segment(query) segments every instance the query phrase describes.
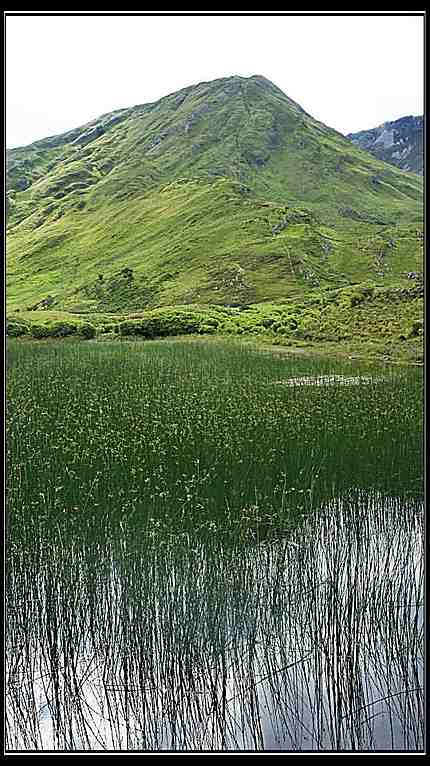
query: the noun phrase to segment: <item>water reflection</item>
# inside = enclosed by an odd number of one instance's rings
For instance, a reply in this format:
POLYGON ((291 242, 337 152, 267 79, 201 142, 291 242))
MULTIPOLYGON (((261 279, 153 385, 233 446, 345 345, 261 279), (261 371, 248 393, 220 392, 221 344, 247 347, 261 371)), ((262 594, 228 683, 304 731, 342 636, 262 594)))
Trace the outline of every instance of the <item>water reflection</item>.
POLYGON ((123 531, 102 542, 58 533, 32 545, 9 543, 7 573, 7 747, 11 750, 47 749, 82 750, 226 750, 419 750, 423 748, 423 511, 422 502, 355 491, 306 516, 290 535, 247 546, 215 537, 204 541, 184 536, 172 541, 148 539, 123 531))

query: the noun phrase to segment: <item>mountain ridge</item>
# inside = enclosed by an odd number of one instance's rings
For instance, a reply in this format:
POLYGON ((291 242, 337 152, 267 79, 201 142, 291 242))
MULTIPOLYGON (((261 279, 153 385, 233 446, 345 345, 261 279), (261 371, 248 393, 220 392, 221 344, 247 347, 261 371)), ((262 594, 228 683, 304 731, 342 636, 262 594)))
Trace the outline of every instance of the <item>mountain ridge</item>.
POLYGON ((21 309, 44 302, 47 309, 123 310, 194 302, 223 304, 260 302, 300 295, 322 286, 338 287, 372 277, 382 283, 407 279, 406 273, 421 269, 422 180, 373 158, 336 131, 317 121, 261 74, 247 78, 235 76, 189 86, 153 102, 113 111, 68 132, 7 151, 8 181, 7 193, 8 239, 7 297, 10 306, 21 309))
POLYGON ((410 115, 391 121, 387 121, 374 128, 348 134, 348 138, 361 148, 369 152, 377 158, 394 165, 403 170, 423 175, 424 170, 423 165, 424 158, 423 153, 423 140, 424 120, 423 116, 410 115))

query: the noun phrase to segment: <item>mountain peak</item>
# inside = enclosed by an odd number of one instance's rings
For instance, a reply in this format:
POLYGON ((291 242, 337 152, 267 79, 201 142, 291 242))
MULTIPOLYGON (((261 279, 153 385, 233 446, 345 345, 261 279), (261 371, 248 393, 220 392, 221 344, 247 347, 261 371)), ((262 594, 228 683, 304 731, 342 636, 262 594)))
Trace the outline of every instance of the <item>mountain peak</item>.
POLYGON ((254 74, 248 79, 260 81, 266 84, 273 86, 275 84, 263 75, 259 74, 254 74))
MULTIPOLYGON (((379 277, 399 278, 406 268, 401 249, 385 243, 396 239, 391 226, 418 226, 421 220, 422 180, 379 162, 332 129, 315 120, 265 77, 257 73, 247 78, 236 75, 183 88, 154 102, 116 111, 66 133, 7 153, 8 281, 9 298, 18 306, 69 307, 125 309, 193 302, 254 302, 295 295, 319 285, 340 285, 370 271, 379 277)), ((408 272, 418 272, 421 242, 414 229, 408 272)))

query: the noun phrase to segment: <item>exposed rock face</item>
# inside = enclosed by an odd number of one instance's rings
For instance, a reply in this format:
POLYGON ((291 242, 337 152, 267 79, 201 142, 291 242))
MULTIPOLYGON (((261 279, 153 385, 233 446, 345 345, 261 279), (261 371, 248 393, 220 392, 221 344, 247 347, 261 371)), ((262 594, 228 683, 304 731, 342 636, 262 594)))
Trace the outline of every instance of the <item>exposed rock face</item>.
POLYGON ((342 217, 349 218, 356 221, 361 221, 367 223, 378 225, 389 225, 390 222, 367 213, 362 213, 353 209, 349 207, 339 208, 338 212, 342 217))
POLYGON ((361 148, 369 152, 377 158, 390 163, 404 170, 423 175, 423 116, 407 116, 392 122, 387 122, 376 128, 355 133, 347 134, 348 138, 361 148))
POLYGON ((84 133, 74 140, 72 143, 76 145, 77 144, 83 146, 98 138, 100 136, 104 134, 105 130, 101 125, 96 125, 95 127, 84 133))

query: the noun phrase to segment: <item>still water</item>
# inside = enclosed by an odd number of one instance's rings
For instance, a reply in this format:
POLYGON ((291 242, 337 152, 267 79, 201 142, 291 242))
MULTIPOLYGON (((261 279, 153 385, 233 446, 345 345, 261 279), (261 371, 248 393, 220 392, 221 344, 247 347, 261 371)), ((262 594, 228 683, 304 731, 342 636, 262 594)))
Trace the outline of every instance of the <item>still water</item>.
POLYGON ((389 496, 376 491, 353 489, 307 512, 291 529, 260 538, 259 531, 246 543, 187 533, 164 539, 137 533, 123 524, 101 540, 75 532, 68 538, 61 527, 22 545, 15 541, 8 546, 6 592, 7 749, 12 750, 289 750, 416 751, 423 748, 423 503, 412 496, 389 496))

